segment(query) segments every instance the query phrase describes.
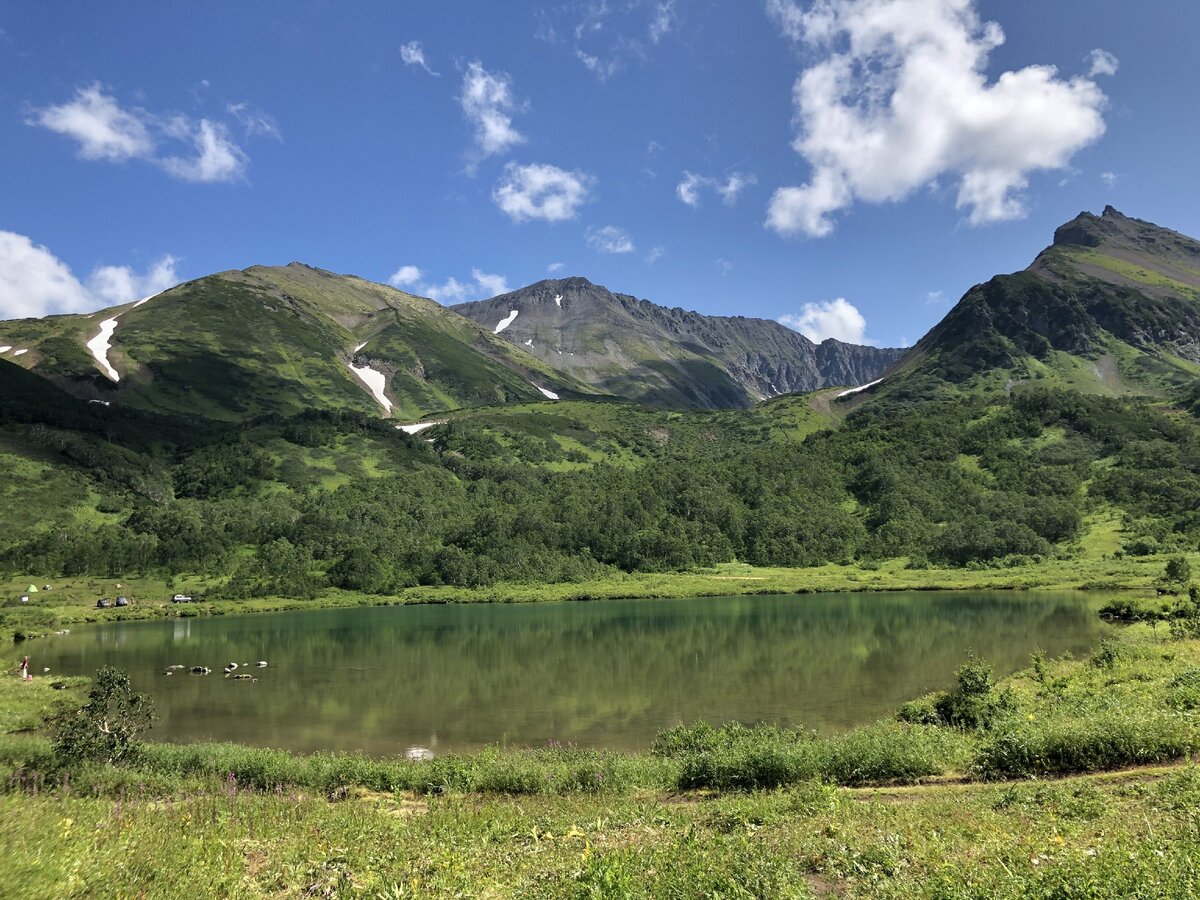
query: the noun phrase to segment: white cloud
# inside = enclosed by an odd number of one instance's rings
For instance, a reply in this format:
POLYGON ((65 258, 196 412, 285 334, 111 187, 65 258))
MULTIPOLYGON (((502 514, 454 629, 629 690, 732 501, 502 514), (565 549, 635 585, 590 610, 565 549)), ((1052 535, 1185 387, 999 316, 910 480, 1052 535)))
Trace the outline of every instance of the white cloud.
POLYGON ((734 205, 743 189, 758 182, 754 175, 746 175, 738 172, 734 172, 722 183, 717 184, 715 189, 722 198, 723 202, 728 206, 734 205))
POLYGON ((720 195, 725 205, 730 206, 734 205, 745 187, 757 183, 757 178, 753 175, 749 175, 734 171, 724 180, 696 174, 685 170, 681 182, 677 185, 676 194, 681 201, 694 208, 699 208, 701 204, 701 190, 710 189, 720 195))
POLYGON ((1021 217, 1026 211, 1021 194, 1033 172, 1065 168, 1075 153, 1104 134, 1105 94, 1088 78, 1061 79, 1055 67, 1037 65, 1006 72, 990 83, 985 74, 990 53, 1005 40, 999 25, 981 21, 973 0, 818 0, 806 11, 794 0, 767 0, 767 9, 785 34, 824 56, 800 73, 794 87, 796 150, 814 168, 808 184, 778 188, 769 206, 767 225, 781 234, 827 235, 835 228, 831 215, 858 202, 896 202, 943 178, 957 182, 957 204, 972 225, 1021 217))
POLYGON ((594 179, 588 174, 578 171, 569 171, 547 164, 520 165, 509 163, 491 196, 498 207, 515 222, 538 220, 550 222, 566 221, 576 217, 580 206, 586 202, 594 179))
POLYGON ((677 185, 676 192, 680 200, 687 205, 697 209, 701 203, 699 192, 701 188, 708 183, 708 179, 685 170, 683 174, 683 180, 677 185))
POLYGON ((102 86, 97 83, 77 91, 73 99, 61 105, 47 107, 36 111, 30 123, 70 137, 79 143, 79 155, 85 159, 118 162, 152 157, 155 150, 155 143, 146 124, 144 112, 123 110, 114 98, 104 93, 102 86))
POLYGON ((481 288, 488 292, 490 296, 496 296, 510 292, 505 276, 496 274, 488 274, 483 272, 477 268, 473 268, 472 274, 476 284, 481 288))
POLYGON ((547 266, 547 273, 556 273, 565 270, 565 264, 561 262, 553 262, 547 266))
POLYGON ((1107 187, 1110 188, 1114 187, 1121 177, 1118 174, 1110 171, 1106 171, 1101 173, 1100 177, 1107 187))
POLYGON ((425 280, 421 269, 411 264, 400 267, 389 279, 389 283, 396 287, 410 289, 412 293, 430 298, 442 304, 450 304, 482 299, 487 299, 500 294, 508 293, 510 289, 504 276, 484 272, 477 267, 473 267, 471 281, 461 282, 453 276, 440 283, 425 280))
POLYGON ((418 284, 421 280, 423 276, 421 269, 413 265, 403 265, 387 280, 389 284, 398 288, 418 284))
POLYGON ((656 45, 673 29, 676 19, 675 0, 669 0, 655 4, 648 30, 648 37, 651 44, 656 45))
POLYGON ((632 238, 629 233, 620 227, 610 225, 599 228, 588 230, 586 240, 589 246, 598 253, 621 254, 633 252, 636 248, 632 238))
POLYGON ((247 137, 262 136, 283 142, 282 134, 276 121, 273 117, 243 101, 243 102, 227 104, 226 111, 241 123, 247 137))
POLYGON ((402 61, 409 66, 418 66, 422 68, 431 75, 438 76, 439 74, 431 69, 427 62, 421 41, 413 40, 401 46, 400 51, 402 61))
POLYGON ((1119 60, 1115 55, 1108 51, 1101 49, 1094 49, 1088 57, 1090 77, 1105 76, 1114 76, 1119 68, 1119 60))
POLYGON ((524 109, 524 104, 518 103, 513 94, 511 78, 505 73, 488 73, 478 60, 470 63, 464 75, 460 100, 463 112, 475 131, 474 137, 477 150, 480 158, 503 153, 512 147, 524 143, 526 139, 512 124, 512 115, 524 109))
POLYGON ((716 265, 722 276, 727 276, 734 268, 734 264, 725 258, 720 258, 716 260, 716 265))
MULTIPOLYGON (((153 164, 174 177, 193 182, 234 182, 244 180, 249 158, 241 147, 230 138, 227 124, 206 118, 196 120, 184 115, 159 116, 140 108, 125 109, 97 83, 77 91, 75 97, 66 103, 36 110, 27 122, 67 136, 79 143, 79 155, 84 159, 120 162, 135 159, 153 164), (190 156, 171 151, 171 144, 186 144, 190 149, 190 156)), ((226 105, 226 111, 241 123, 247 136, 265 136, 281 140, 279 128, 269 115, 244 102, 226 105)))
POLYGON ((665 248, 661 246, 655 246, 648 251, 644 259, 647 265, 653 265, 666 254, 665 248))
POLYGON ((934 306, 946 304, 947 299, 944 291, 940 290, 928 292, 925 299, 924 304, 934 306))
POLYGON ((243 179, 249 160, 245 153, 229 138, 227 129, 224 124, 204 119, 194 122, 184 117, 176 117, 167 125, 167 131, 172 137, 192 143, 195 155, 191 157, 172 156, 161 159, 158 163, 170 174, 182 180, 204 183, 225 182, 235 182, 243 179))
POLYGON ((88 280, 88 288, 93 297, 106 306, 115 306, 152 297, 178 284, 180 280, 176 270, 178 259, 166 254, 140 275, 129 266, 103 266, 94 270, 88 280))
POLYGON ((119 305, 158 293, 177 283, 176 258, 165 256, 140 275, 127 266, 103 266, 94 270, 86 286, 76 278, 69 267, 44 246, 35 244, 27 236, 0 230, 0 319, 38 317, 54 314, 85 312, 107 306, 119 305))
POLYGON ((843 342, 861 345, 871 343, 865 338, 866 321, 858 309, 843 298, 838 298, 829 302, 805 304, 800 314, 785 314, 778 319, 782 324, 799 332, 816 343, 832 338, 843 342))

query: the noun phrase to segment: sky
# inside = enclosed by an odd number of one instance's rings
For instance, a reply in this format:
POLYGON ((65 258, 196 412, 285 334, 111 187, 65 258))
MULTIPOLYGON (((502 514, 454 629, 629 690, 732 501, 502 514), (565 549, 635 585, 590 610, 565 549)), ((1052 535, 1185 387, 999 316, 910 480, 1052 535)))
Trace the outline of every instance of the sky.
POLYGON ((893 347, 915 343, 972 284, 1027 266, 1060 224, 1110 204, 1130 215, 1200 237, 1200 53, 1200 4, 1190 0, 575 0, 460 0, 335 3, 330 0, 170 3, 159 0, 0 0, 0 319, 85 311, 136 299, 215 271, 297 261, 382 282, 447 303, 485 298, 547 278, 581 275, 618 292, 709 314, 774 318, 806 334, 893 347))

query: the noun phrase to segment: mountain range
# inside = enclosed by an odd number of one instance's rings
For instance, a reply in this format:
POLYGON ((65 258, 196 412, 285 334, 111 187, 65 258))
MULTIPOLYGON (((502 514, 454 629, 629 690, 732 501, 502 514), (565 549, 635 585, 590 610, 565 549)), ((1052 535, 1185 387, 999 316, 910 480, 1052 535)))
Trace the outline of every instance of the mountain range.
POLYGON ((298 264, 215 273, 146 299, 96 313, 0 323, 0 571, 121 574, 128 571, 201 575, 230 596, 312 596, 326 586, 386 593, 406 585, 582 580, 613 572, 683 569, 734 560, 775 567, 896 558, 942 565, 994 564, 1060 555, 1195 547, 1200 538, 1200 378, 1200 242, 1110 209, 1067 222, 1027 269, 978 284, 914 347, 904 352, 808 340, 776 323, 671 310, 570 277, 454 309, 379 284, 298 264))

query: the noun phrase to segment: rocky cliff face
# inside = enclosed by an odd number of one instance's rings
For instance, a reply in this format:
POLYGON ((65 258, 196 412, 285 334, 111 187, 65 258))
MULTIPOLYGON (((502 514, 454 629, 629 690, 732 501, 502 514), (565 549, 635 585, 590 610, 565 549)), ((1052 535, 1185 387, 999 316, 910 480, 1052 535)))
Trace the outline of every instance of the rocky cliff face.
POLYGON ((828 339, 819 345, 774 321, 753 318, 708 316, 612 292, 581 277, 547 280, 489 300, 456 306, 454 311, 499 334, 550 365, 603 390, 629 398, 660 405, 703 408, 745 407, 762 398, 838 385, 858 385, 878 378, 903 351, 851 345, 828 339))

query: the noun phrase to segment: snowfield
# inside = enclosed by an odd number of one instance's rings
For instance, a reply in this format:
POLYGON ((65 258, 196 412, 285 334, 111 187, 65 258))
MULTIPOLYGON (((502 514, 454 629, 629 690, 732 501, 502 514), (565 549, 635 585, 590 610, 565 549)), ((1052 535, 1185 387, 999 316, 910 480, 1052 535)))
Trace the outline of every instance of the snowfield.
POLYGON ((561 310, 562 306, 563 295, 560 294, 555 296, 555 303, 561 310))
POLYGON ((560 399, 559 395, 554 392, 530 382, 535 387, 547 398, 551 400, 558 400, 560 399))
POLYGON ((407 434, 414 435, 434 426, 445 424, 444 421, 429 422, 401 425, 397 425, 396 428, 403 431, 407 434))
POLYGON ((518 310, 511 310, 507 317, 500 321, 494 329, 494 334, 499 334, 509 327, 518 316, 519 312, 518 310))
POLYGON ((348 367, 363 383, 371 392, 379 404, 390 414, 392 410, 392 402, 385 396, 386 375, 368 366, 357 367, 348 362, 348 367))
POLYGON ((355 347, 353 353, 357 353, 365 347, 369 341, 360 344, 355 347))
POLYGON ((0 347, 0 353, 5 353, 12 349, 12 345, 5 345, 0 347))
POLYGON ((836 395, 836 399, 840 399, 869 389, 881 383, 883 379, 882 378, 866 384, 840 392, 836 395))
POLYGON ((86 347, 96 360, 100 367, 112 381, 118 382, 120 377, 118 373, 108 360, 108 352, 111 346, 111 339, 118 323, 117 316, 103 321, 100 325, 100 331, 97 336, 86 343, 86 347))

